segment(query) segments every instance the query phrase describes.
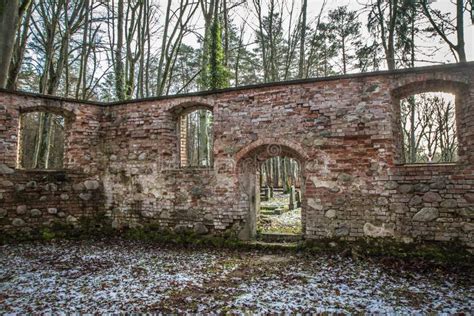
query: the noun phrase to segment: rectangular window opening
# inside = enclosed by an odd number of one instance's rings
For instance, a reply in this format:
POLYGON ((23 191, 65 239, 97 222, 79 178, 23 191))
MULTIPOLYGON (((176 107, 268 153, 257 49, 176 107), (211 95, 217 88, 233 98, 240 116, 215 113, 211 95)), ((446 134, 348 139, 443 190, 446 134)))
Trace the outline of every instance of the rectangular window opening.
POLYGON ((65 129, 65 120, 63 116, 47 112, 30 112, 24 113, 20 116, 19 151, 18 152, 18 168, 29 170, 59 170, 63 168, 65 129))
POLYGON ((400 100, 401 128, 403 140, 403 156, 405 164, 448 163, 455 163, 458 159, 458 143, 455 108, 455 95, 441 92, 428 92, 412 95, 400 100))
POLYGON ((179 123, 180 123, 180 139, 179 143, 180 149, 180 163, 181 167, 209 168, 213 166, 213 116, 211 111, 206 109, 198 109, 191 112, 181 115, 179 123))

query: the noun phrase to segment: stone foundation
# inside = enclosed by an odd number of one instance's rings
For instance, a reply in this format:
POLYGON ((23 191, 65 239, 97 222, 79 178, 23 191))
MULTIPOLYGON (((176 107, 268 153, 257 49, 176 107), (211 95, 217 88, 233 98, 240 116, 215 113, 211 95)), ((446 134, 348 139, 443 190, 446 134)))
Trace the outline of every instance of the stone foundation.
POLYGON ((231 230, 243 238, 252 237, 256 195, 256 172, 261 161, 276 155, 288 156, 298 160, 302 167, 303 187, 302 213, 304 237, 308 239, 338 237, 350 240, 362 237, 394 237, 404 241, 423 240, 457 240, 474 247, 474 63, 375 73, 298 81, 150 99, 108 104, 78 101, 6 91, 0 91, 0 227, 5 232, 36 229, 49 226, 54 222, 75 223, 81 219, 104 211, 116 228, 153 224, 179 231, 192 230, 201 234, 220 234, 231 230), (409 95, 429 91, 441 91, 455 93, 459 149, 459 161, 454 164, 403 165, 402 155, 398 105, 400 99, 409 95), (53 171, 23 170, 17 169, 18 118, 22 112, 44 109, 62 114, 68 118, 65 149, 64 170, 53 171), (179 115, 196 107, 212 109, 214 120, 214 165, 211 169, 180 168, 179 115))

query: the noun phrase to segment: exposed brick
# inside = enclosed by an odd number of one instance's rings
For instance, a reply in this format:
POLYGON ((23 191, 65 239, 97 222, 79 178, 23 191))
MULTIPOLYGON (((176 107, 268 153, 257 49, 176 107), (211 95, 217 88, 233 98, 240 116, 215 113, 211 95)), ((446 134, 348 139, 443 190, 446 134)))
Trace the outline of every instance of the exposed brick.
POLYGON ((226 230, 239 230, 247 226, 251 201, 249 194, 255 187, 257 166, 266 159, 275 155, 284 155, 300 161, 305 182, 302 199, 303 230, 307 238, 322 238, 336 236, 350 240, 365 236, 392 236, 406 240, 449 240, 458 239, 467 244, 474 244, 472 231, 474 190, 474 65, 470 63, 462 66, 447 66, 443 68, 424 68, 393 74, 371 74, 352 77, 248 88, 212 93, 118 103, 111 106, 5 92, 0 92, 0 193, 3 218, 0 230, 4 231, 38 227, 50 221, 60 221, 78 225, 81 218, 105 212, 115 227, 154 224, 179 231, 193 230, 199 233, 220 233, 226 230), (459 144, 459 164, 400 165, 402 155, 398 108, 398 100, 411 94, 426 91, 442 91, 455 93, 459 144), (64 171, 45 172, 16 170, 19 117, 21 112, 48 108, 69 118, 65 139, 64 171), (185 124, 179 124, 180 115, 195 107, 212 109, 214 122, 213 167, 208 169, 183 168, 181 134, 185 133, 185 124), (41 210, 34 216, 30 216, 27 210, 41 210))

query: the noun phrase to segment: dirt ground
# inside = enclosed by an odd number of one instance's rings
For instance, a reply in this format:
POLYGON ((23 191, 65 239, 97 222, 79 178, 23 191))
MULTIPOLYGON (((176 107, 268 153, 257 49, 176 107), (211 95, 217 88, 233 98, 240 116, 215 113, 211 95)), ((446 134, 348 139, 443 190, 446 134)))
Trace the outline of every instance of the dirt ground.
POLYGON ((474 309, 474 287, 472 276, 431 269, 388 268, 380 263, 335 256, 310 256, 306 254, 242 250, 165 248, 159 245, 120 240, 98 241, 57 241, 45 243, 29 243, 0 246, 0 314, 55 313, 181 312, 229 312, 239 314, 254 312, 265 313, 272 312, 391 313, 461 313, 470 314, 474 309))

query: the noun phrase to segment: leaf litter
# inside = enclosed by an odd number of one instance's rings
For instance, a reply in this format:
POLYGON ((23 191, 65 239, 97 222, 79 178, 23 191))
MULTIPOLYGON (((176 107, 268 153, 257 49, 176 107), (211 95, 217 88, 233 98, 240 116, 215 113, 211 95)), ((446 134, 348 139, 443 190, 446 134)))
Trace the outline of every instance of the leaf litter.
POLYGON ((266 251, 170 248, 158 245, 121 240, 103 241, 59 241, 47 243, 29 243, 0 246, 0 314, 48 313, 118 313, 122 312, 231 313, 237 314, 258 313, 307 312, 324 313, 417 313, 470 314, 474 309, 474 286, 470 275, 427 269, 419 271, 408 270, 403 267, 397 269, 384 267, 382 263, 337 256, 311 256, 295 253, 270 253, 266 251))

